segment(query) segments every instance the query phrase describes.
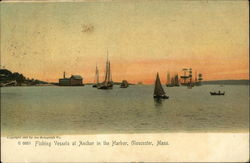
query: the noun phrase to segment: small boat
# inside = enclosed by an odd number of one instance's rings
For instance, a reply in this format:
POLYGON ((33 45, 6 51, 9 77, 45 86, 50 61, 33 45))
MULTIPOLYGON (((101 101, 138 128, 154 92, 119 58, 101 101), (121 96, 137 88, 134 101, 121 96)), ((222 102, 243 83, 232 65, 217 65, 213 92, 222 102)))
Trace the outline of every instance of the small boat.
POLYGON ((120 86, 120 88, 127 88, 129 86, 127 80, 123 80, 120 86))
POLYGON ((162 86, 160 80, 158 72, 157 74, 155 84, 154 93, 153 97, 156 99, 167 99, 170 97, 166 96, 166 94, 162 86))
POLYGON ((210 92, 210 95, 225 95, 225 92, 219 92, 221 91, 217 92, 210 92))

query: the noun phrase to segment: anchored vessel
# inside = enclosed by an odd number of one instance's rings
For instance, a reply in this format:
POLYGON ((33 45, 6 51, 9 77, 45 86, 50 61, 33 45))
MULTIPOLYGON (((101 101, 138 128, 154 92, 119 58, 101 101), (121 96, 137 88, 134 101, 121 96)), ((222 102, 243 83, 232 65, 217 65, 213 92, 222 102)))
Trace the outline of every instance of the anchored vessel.
POLYGON ((179 77, 177 73, 174 77, 174 86, 178 86, 176 87, 180 86, 179 81, 179 77))
POLYGON ((106 68, 105 77, 104 81, 100 84, 99 83, 98 89, 112 89, 113 87, 113 83, 111 73, 110 60, 109 62, 108 57, 107 55, 106 68))
POLYGON ((180 86, 179 81, 179 79, 178 74, 175 74, 174 77, 170 78, 170 74, 168 71, 167 77, 167 81, 166 86, 169 87, 173 87, 180 86))
POLYGON ((97 65, 96 67, 95 77, 94 84, 93 83, 92 87, 98 87, 100 85, 99 80, 99 71, 97 65))
POLYGON ((173 77, 171 80, 170 75, 170 73, 168 71, 167 76, 167 81, 166 86, 169 87, 173 87, 174 85, 173 77))
POLYGON ((195 72, 195 76, 193 81, 192 68, 183 68, 183 75, 181 77, 181 82, 182 80, 181 85, 184 86, 188 86, 186 87, 191 88, 195 86, 200 86, 201 84, 202 79, 203 81, 202 75, 200 72, 197 77, 197 72, 195 72))
POLYGON ((201 81, 203 80, 201 72, 200 74, 199 72, 198 77, 197 79, 197 75, 196 73, 195 82, 195 86, 201 86, 201 81))
POLYGON ((170 97, 166 96, 166 94, 162 86, 160 80, 158 72, 157 74, 155 84, 154 93, 153 97, 157 99, 167 99, 170 97))
POLYGON ((188 69, 187 68, 183 68, 183 73, 184 73, 181 77, 182 80, 181 85, 185 86, 189 85, 188 84, 189 75, 187 75, 188 69))
POLYGON ((120 88, 127 88, 129 86, 127 80, 123 80, 120 86, 120 88))

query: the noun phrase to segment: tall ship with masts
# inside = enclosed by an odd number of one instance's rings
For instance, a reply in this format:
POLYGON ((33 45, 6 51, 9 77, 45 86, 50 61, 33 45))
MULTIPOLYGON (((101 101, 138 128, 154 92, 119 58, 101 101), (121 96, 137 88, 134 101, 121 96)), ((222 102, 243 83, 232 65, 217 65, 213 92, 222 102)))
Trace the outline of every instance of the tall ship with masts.
POLYGON ((169 71, 167 74, 167 81, 166 86, 169 87, 173 87, 174 86, 173 79, 171 81, 171 77, 169 71))
POLYGON ((195 72, 195 76, 193 81, 193 79, 192 68, 183 68, 183 75, 181 77, 181 85, 184 86, 188 86, 188 88, 192 88, 194 86, 200 86, 201 84, 202 79, 203 81, 202 75, 200 72, 197 77, 197 72, 195 72))
POLYGON ((97 65, 96 67, 95 75, 94 84, 93 83, 92 87, 98 87, 100 85, 99 80, 99 71, 97 65))
POLYGON ((178 86, 176 87, 180 86, 179 81, 179 77, 177 73, 174 77, 174 86, 178 86))
POLYGON ((197 78, 197 74, 196 76, 195 79, 196 77, 195 82, 195 86, 201 86, 201 83, 203 79, 203 77, 201 73, 199 73, 197 78))
POLYGON ((170 74, 168 71, 167 76, 167 81, 166 86, 169 87, 173 87, 180 86, 179 82, 179 78, 178 74, 175 74, 171 79, 170 74))
POLYGON ((103 82, 99 84, 98 89, 111 89, 113 88, 113 84, 114 84, 112 80, 111 69, 110 62, 108 58, 108 53, 107 55, 106 67, 105 72, 105 78, 103 82))
POLYGON ((183 75, 181 77, 181 81, 182 79, 181 84, 183 86, 187 86, 188 84, 189 75, 187 75, 188 71, 188 69, 187 68, 183 68, 182 71, 183 71, 183 75))
POLYGON ((192 88, 194 85, 193 81, 192 78, 193 80, 192 72, 192 68, 189 68, 189 81, 187 86, 189 87, 187 88, 192 88))

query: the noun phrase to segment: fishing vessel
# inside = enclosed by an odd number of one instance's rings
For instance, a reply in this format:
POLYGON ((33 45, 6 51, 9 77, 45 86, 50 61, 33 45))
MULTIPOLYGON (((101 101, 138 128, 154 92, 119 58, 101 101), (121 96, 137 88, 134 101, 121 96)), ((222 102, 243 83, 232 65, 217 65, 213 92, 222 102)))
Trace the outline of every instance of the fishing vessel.
POLYGON ((96 67, 95 75, 94 84, 93 83, 92 87, 98 87, 100 85, 99 80, 99 71, 97 65, 96 67))
POLYGON ((166 96, 166 94, 161 84, 160 77, 159 78, 159 74, 157 71, 157 74, 155 82, 154 95, 152 96, 156 99, 167 99, 170 97, 166 96))
POLYGON ((103 82, 99 84, 100 85, 96 88, 101 89, 111 89, 113 88, 113 84, 114 84, 112 80, 111 72, 110 61, 108 59, 108 54, 107 54, 106 69, 105 74, 105 78, 103 82))
POLYGON ((120 88, 127 88, 129 86, 127 80, 123 80, 120 86, 120 88))
POLYGON ((216 92, 210 92, 210 95, 225 95, 225 92, 221 92, 220 91, 216 92))

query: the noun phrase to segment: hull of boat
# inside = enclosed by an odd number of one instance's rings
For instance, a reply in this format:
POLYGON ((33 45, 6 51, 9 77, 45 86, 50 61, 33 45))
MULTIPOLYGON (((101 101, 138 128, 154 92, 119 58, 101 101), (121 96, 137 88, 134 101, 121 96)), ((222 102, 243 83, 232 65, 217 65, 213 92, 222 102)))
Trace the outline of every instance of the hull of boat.
POLYGON ((99 89, 112 89, 112 87, 111 87, 102 86, 102 87, 97 88, 99 89))
POLYGON ((170 97, 165 95, 162 96, 154 95, 154 98, 157 99, 168 99, 170 97))
POLYGON ((120 85, 120 88, 127 88, 129 86, 127 85, 120 85))
POLYGON ((99 89, 112 89, 113 87, 113 85, 108 86, 104 85, 102 85, 97 88, 99 89))
POLYGON ((225 95, 225 92, 223 93, 211 92, 210 91, 210 95, 225 95))

